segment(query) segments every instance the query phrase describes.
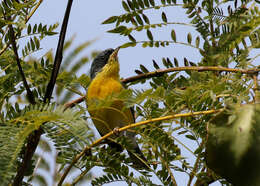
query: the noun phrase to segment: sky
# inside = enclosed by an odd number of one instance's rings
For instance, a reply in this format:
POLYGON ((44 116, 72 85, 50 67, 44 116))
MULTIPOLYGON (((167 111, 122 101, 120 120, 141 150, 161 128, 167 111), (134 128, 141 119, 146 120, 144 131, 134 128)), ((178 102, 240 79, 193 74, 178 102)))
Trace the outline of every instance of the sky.
MULTIPOLYGON (((93 0, 89 1, 83 0, 74 0, 69 21, 66 38, 69 38, 75 35, 74 47, 86 41, 97 39, 90 47, 86 49, 82 55, 90 55, 91 51, 96 50, 100 51, 109 48, 115 48, 128 41, 128 39, 117 34, 108 33, 105 31, 112 29, 114 25, 102 25, 101 23, 109 17, 115 15, 119 15, 125 12, 124 11, 121 5, 121 0, 93 0)), ((150 70, 154 70, 152 67, 152 59, 156 60, 160 66, 162 66, 161 57, 168 57, 173 60, 175 56, 183 65, 183 58, 186 57, 189 61, 198 62, 201 56, 197 50, 192 48, 176 44, 174 44, 164 48, 142 48, 141 45, 131 48, 122 49, 119 53, 119 59, 121 66, 120 75, 125 78, 135 75, 134 70, 138 68, 140 64, 144 64, 150 70)), ((66 7, 66 1, 62 0, 43 0, 43 2, 35 14, 31 19, 29 23, 33 24, 34 23, 53 24, 57 22, 62 23, 62 21, 66 7)), ((171 40, 170 35, 171 29, 176 29, 177 40, 185 42, 188 32, 191 32, 193 39, 198 35, 193 28, 185 26, 175 25, 168 25, 170 26, 156 30, 156 34, 153 31, 155 40, 171 40)), ((179 7, 172 7, 164 9, 165 10, 169 22, 184 22, 188 23, 183 10, 179 7)), ((42 40, 41 48, 45 49, 36 54, 40 56, 50 49, 56 50, 58 39, 58 35, 42 40)), ((158 15, 147 11, 152 23, 157 23, 161 22, 161 14, 162 10, 157 10, 158 15)), ((187 184, 187 177, 182 174, 176 173, 177 184, 181 186, 187 184)), ((145 40, 148 40, 144 33, 137 33, 135 36, 137 40, 142 39, 145 35, 145 40)), ((193 144, 189 141, 184 141, 190 148, 194 149, 193 144)), ((81 73, 88 73, 89 69, 89 64, 86 68, 82 69, 81 73)), ((148 88, 145 86, 136 86, 137 89, 148 88)), ((100 169, 92 174, 100 174, 100 169)), ((211 185, 213 186, 221 185, 216 183, 211 185)), ((191 155, 186 152, 188 158, 191 155)), ((60 27, 56 30, 59 31, 60 27)), ((154 1, 158 3, 158 0, 154 1)))

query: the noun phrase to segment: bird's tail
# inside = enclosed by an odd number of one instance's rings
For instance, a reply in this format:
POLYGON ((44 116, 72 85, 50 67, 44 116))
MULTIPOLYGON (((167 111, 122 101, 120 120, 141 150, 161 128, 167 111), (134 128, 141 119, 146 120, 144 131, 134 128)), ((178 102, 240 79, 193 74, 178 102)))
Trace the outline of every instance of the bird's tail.
POLYGON ((136 141, 135 137, 135 133, 126 131, 126 137, 127 137, 130 143, 130 148, 127 148, 127 151, 132 161, 133 165, 134 168, 141 169, 148 169, 150 168, 148 164, 147 160, 140 149, 136 141))
POLYGON ((149 166, 147 161, 140 149, 139 147, 138 147, 134 149, 134 152, 129 150, 127 150, 128 153, 132 161, 133 165, 134 168, 141 169, 149 169, 149 166))
MULTIPOLYGON (((130 157, 133 164, 133 167, 137 169, 148 169, 150 168, 148 164, 147 160, 142 152, 139 147, 136 141, 135 137, 135 133, 127 131, 124 132, 126 133, 120 133, 125 136, 127 140, 127 146, 125 146, 126 149, 130 157)), ((107 140, 106 142, 111 148, 117 150, 115 151, 121 152, 123 151, 123 147, 118 143, 113 140, 109 139, 111 140, 107 140)))

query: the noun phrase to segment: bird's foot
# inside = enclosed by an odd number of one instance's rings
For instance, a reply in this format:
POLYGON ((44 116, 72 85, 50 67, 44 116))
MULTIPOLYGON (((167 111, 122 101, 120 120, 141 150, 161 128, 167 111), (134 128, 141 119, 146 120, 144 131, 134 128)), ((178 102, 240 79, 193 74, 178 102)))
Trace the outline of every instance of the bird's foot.
POLYGON ((119 136, 119 134, 120 132, 118 127, 117 127, 113 129, 113 133, 117 136, 119 136))

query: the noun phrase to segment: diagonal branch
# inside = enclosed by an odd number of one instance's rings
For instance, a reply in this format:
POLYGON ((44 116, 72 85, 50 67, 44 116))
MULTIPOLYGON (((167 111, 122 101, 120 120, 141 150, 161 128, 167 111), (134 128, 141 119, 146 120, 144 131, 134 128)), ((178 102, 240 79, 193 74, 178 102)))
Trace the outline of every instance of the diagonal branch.
POLYGON ((22 78, 23 84, 27 92, 27 96, 29 101, 31 104, 35 104, 35 101, 33 93, 32 93, 28 84, 24 73, 22 68, 18 53, 15 39, 15 34, 13 28, 13 27, 10 23, 9 28, 9 33, 12 46, 15 56, 15 57, 17 64, 18 68, 22 78))
POLYGON ((56 81, 60 67, 62 61, 63 55, 63 47, 66 34, 67 27, 69 18, 70 12, 72 6, 73 0, 69 0, 67 6, 61 29, 61 32, 60 32, 58 44, 54 61, 54 64, 52 72, 51 78, 48 84, 44 99, 44 102, 50 101, 53 91, 56 81))
POLYGON ((211 110, 195 112, 185 113, 181 114, 177 114, 160 117, 147 120, 135 123, 130 124, 115 131, 112 131, 108 133, 94 142, 89 146, 86 146, 82 152, 77 155, 72 161, 70 165, 67 167, 62 176, 58 184, 58 186, 61 186, 64 180, 67 176, 72 167, 78 162, 78 160, 82 158, 91 148, 96 146, 106 139, 112 135, 116 132, 116 133, 120 132, 125 131, 128 129, 129 129, 143 125, 147 125, 147 124, 156 122, 161 121, 170 120, 175 118, 186 117, 194 116, 199 115, 205 115, 217 113, 223 110, 224 109, 220 109, 218 110, 211 110))
POLYGON ((15 57, 17 64, 18 68, 22 78, 23 84, 27 92, 27 96, 29 101, 31 104, 35 104, 35 101, 33 93, 32 93, 28 84, 24 73, 22 68, 18 53, 15 39, 15 34, 13 28, 13 27, 10 23, 9 28, 9 33, 12 46, 15 56, 15 57))

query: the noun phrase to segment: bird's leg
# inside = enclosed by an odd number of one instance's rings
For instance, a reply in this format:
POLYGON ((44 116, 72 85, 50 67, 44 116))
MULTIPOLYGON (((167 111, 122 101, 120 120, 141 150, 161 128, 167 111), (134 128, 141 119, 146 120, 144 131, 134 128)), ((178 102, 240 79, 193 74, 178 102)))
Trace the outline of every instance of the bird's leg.
POLYGON ((115 127, 113 130, 113 133, 117 136, 119 136, 120 130, 119 132, 119 127, 115 127))

